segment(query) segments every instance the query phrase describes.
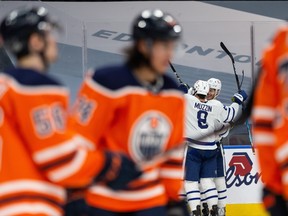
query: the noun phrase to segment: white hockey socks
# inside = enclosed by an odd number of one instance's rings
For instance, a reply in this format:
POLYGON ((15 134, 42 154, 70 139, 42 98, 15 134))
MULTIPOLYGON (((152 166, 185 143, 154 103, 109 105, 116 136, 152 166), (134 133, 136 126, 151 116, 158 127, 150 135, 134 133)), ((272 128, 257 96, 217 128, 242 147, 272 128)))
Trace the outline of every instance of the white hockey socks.
POLYGON ((184 186, 186 194, 186 198, 191 212, 196 210, 198 205, 200 208, 200 196, 199 183, 196 181, 185 181, 184 184, 184 186))
POLYGON ((214 178, 215 183, 218 193, 218 207, 221 208, 226 207, 227 199, 227 190, 225 177, 214 178))
POLYGON ((203 202, 207 202, 209 209, 212 209, 212 206, 216 205, 217 207, 218 201, 218 195, 214 181, 214 179, 212 178, 201 178, 200 181, 201 187, 203 191, 203 197, 205 197, 205 200, 204 198, 203 202))

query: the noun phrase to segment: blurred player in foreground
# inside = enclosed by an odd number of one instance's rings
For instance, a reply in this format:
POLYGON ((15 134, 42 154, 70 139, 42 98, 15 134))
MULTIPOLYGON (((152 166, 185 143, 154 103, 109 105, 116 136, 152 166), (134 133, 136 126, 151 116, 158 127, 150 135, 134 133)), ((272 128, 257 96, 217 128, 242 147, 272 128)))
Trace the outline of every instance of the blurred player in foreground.
POLYGON ((101 182, 112 187, 124 187, 132 179, 140 175, 140 173, 132 161, 123 155, 97 149, 89 140, 72 130, 68 125, 67 108, 69 97, 68 90, 46 73, 51 63, 55 62, 58 53, 56 41, 53 33, 58 29, 58 25, 50 19, 47 10, 43 7, 15 9, 2 20, 0 28, 1 39, 5 48, 16 58, 16 68, 9 70, 0 73, 0 209, 0 215, 29 215, 54 216, 63 215, 63 207, 67 198, 65 188, 80 187, 86 186, 94 182, 101 182))
POLYGON ((192 94, 190 92, 185 95, 187 103, 186 108, 186 132, 185 137, 188 147, 185 159, 185 188, 186 196, 191 212, 192 216, 201 216, 200 198, 199 181, 208 205, 210 215, 215 216, 219 215, 217 206, 218 200, 218 195, 214 180, 217 176, 217 147, 216 140, 218 140, 218 134, 214 132, 222 128, 223 124, 224 124, 234 121, 240 106, 247 97, 246 93, 244 91, 234 94, 234 102, 229 107, 216 105, 214 104, 213 100, 207 101, 207 95, 209 91, 209 85, 207 81, 199 80, 195 82, 192 94))
POLYGON ((169 199, 178 199, 178 193, 182 186, 181 175, 174 175, 181 172, 183 156, 183 150, 171 152, 169 159, 163 163, 153 163, 153 158, 162 153, 183 143, 184 114, 184 99, 174 80, 165 74, 171 59, 175 53, 175 49, 182 33, 182 28, 173 16, 157 9, 155 10, 145 10, 137 16, 132 25, 132 34, 134 42, 132 46, 126 50, 127 60, 119 65, 114 65, 96 69, 93 75, 85 80, 82 87, 74 110, 75 124, 83 136, 98 144, 97 148, 121 151, 134 160, 143 170, 144 174, 123 190, 117 191, 102 185, 94 185, 87 190, 86 200, 89 205, 90 215, 114 216, 118 215, 149 216, 153 215, 166 216, 166 205, 169 199), (150 166, 145 166, 146 162, 151 162, 150 166))
POLYGON ((288 118, 287 112, 288 92, 287 86, 288 74, 288 27, 282 27, 277 32, 267 48, 263 51, 258 82, 255 88, 253 110, 252 114, 253 126, 253 140, 257 150, 255 155, 258 157, 263 183, 263 203, 268 213, 272 216, 284 216, 288 215, 288 148, 287 144, 288 118))

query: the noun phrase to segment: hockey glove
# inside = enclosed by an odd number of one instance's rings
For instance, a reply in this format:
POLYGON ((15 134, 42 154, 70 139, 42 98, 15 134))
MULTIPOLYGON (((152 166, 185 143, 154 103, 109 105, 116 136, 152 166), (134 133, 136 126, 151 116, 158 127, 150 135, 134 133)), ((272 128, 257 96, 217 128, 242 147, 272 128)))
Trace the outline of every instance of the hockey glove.
POLYGON ((188 91, 190 87, 189 85, 185 83, 181 83, 178 87, 178 89, 185 93, 185 95, 188 91))
POLYGON ((266 209, 270 216, 284 216, 288 215, 288 207, 287 202, 281 194, 277 194, 268 188, 264 186, 262 196, 262 201, 264 205, 265 209, 266 209))
POLYGON ((139 177, 142 173, 133 161, 123 154, 110 152, 105 152, 106 158, 106 162, 101 172, 97 178, 96 177, 96 182, 102 182, 108 186, 109 187, 115 190, 118 190, 126 188, 129 183, 133 180, 139 177))
POLYGON ((248 97, 245 91, 244 90, 240 90, 242 91, 239 91, 239 93, 235 93, 233 97, 232 98, 232 102, 235 102, 239 104, 239 105, 243 105, 242 104, 247 98, 248 97))

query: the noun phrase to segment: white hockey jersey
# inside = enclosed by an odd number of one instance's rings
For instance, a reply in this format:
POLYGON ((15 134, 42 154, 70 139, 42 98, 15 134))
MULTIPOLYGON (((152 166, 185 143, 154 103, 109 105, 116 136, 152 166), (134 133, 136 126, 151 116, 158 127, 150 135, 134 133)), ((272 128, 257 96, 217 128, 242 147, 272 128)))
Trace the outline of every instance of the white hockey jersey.
POLYGON ((194 96, 190 94, 185 94, 186 104, 186 109, 185 132, 185 140, 189 141, 189 145, 194 148, 205 150, 212 150, 217 148, 215 141, 219 140, 219 133, 214 133, 222 129, 223 125, 227 124, 235 120, 238 115, 240 109, 240 105, 236 103, 232 103, 230 106, 226 106, 222 105, 220 101, 215 100, 211 100, 204 103, 194 96))

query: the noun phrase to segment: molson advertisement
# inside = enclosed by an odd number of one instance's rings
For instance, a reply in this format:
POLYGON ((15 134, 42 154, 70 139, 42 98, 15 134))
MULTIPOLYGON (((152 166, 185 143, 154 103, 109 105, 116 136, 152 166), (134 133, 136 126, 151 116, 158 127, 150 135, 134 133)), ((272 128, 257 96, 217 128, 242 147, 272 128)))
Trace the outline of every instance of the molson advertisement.
POLYGON ((251 146, 224 146, 225 155, 226 159, 226 170, 227 198, 227 215, 236 216, 269 216, 264 212, 261 200, 262 187, 261 174, 259 170, 257 158, 256 159, 257 149, 254 155, 251 146))

